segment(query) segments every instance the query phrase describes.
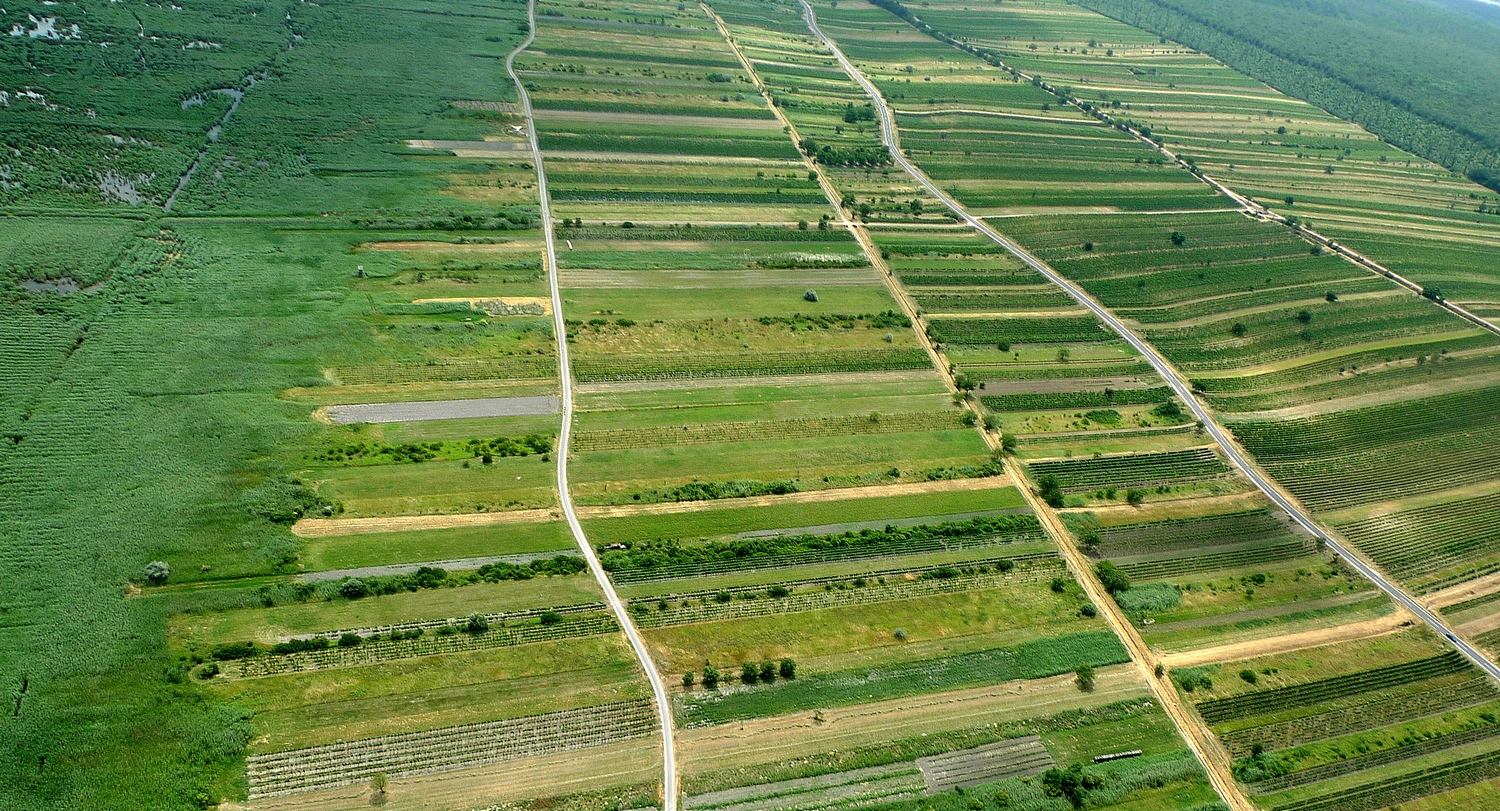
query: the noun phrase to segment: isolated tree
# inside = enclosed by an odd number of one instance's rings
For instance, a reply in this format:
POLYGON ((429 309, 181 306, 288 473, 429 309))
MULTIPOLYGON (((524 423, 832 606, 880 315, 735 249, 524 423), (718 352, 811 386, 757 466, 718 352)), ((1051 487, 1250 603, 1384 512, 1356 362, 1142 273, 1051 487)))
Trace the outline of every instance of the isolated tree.
POLYGON ((169 564, 159 560, 148 563, 144 571, 145 580, 152 585, 160 585, 166 582, 170 575, 171 571, 169 564))
POLYGON ((720 678, 720 673, 714 666, 706 663, 702 669, 702 678, 704 686, 711 689, 716 688, 720 678))
POLYGON ((1127 490, 1126 497, 1126 502, 1132 506, 1140 506, 1144 501, 1145 495, 1145 491, 1131 488, 1127 490))
POLYGON ((1173 231, 1170 236, 1170 239, 1173 245, 1180 247, 1185 244, 1186 238, 1180 231, 1173 231))
POLYGON ((756 683, 759 673, 757 666, 753 663, 746 662, 742 664, 740 677, 743 684, 750 685, 756 683))
POLYGON ((1018 447, 1018 437, 1014 434, 1002 434, 1001 443, 1002 452, 1008 454, 1014 454, 1018 447))
POLYGON ((778 670, 780 677, 784 679, 794 679, 796 674, 796 665, 793 659, 788 658, 784 658, 780 661, 778 670))
POLYGON ((471 633, 480 633, 489 629, 489 622, 487 618, 484 614, 476 612, 470 615, 467 620, 466 626, 466 630, 471 633))
POLYGON ((383 799, 386 794, 388 783, 388 775, 382 771, 373 775, 370 779, 370 788, 372 799, 383 799))
POLYGON ((815 290, 808 289, 803 295, 804 300, 811 302, 818 302, 818 296, 815 290))
POLYGON ((1077 683, 1080 689, 1084 691, 1091 691, 1095 684, 1095 672, 1093 667, 1088 665, 1081 665, 1075 671, 1075 675, 1077 683))
POLYGON ((695 675, 693 671, 686 671, 682 677, 682 683, 685 688, 691 689, 695 683, 695 675))
POLYGON ((774 682, 777 677, 777 663, 770 661, 766 661, 761 663, 759 670, 759 677, 761 681, 768 683, 774 682))
POLYGON ((1060 482, 1054 474, 1044 474, 1038 478, 1038 495, 1050 506, 1054 508, 1060 508, 1064 506, 1065 498, 1060 482))
POLYGON ((1248 328, 1241 322, 1235 322, 1231 327, 1230 331, 1233 336, 1238 337, 1244 337, 1248 332, 1248 328))
POLYGON ((1329 291, 1325 293, 1325 300, 1330 303, 1334 303, 1338 301, 1338 296, 1334 291, 1329 291))

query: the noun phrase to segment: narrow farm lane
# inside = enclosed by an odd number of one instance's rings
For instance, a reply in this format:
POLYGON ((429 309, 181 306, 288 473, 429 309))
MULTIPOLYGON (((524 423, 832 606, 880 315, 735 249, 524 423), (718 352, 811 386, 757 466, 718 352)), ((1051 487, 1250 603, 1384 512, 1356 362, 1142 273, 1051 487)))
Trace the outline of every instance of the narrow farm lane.
POLYGON ((530 97, 514 66, 515 58, 534 42, 536 27, 535 0, 528 0, 528 36, 506 57, 505 68, 515 84, 525 115, 528 141, 535 165, 555 334, 557 342, 562 398, 562 418, 557 451, 557 480, 561 505, 571 532, 644 671, 651 685, 659 717, 663 751, 663 811, 677 811, 678 782, 677 777, 672 712, 663 681, 633 620, 612 585, 578 520, 570 494, 568 480, 569 442, 573 410, 572 381, 556 259, 555 238, 543 160, 538 140, 530 97))

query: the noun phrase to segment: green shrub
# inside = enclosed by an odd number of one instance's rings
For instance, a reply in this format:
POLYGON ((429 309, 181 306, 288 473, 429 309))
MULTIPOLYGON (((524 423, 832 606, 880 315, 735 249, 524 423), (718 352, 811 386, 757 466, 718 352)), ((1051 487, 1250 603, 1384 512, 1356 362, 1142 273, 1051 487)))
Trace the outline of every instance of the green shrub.
POLYGON ((1177 586, 1168 582, 1158 581, 1130 587, 1114 594, 1114 598, 1123 610, 1132 614, 1149 614, 1165 612, 1181 605, 1181 595, 1177 586))

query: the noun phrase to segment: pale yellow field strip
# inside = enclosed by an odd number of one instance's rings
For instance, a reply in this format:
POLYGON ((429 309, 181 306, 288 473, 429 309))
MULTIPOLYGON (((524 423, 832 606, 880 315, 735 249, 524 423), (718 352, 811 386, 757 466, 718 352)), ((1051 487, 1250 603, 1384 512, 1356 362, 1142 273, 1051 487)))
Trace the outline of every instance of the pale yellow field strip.
POLYGON ((466 303, 476 310, 485 311, 499 308, 493 308, 493 303, 498 303, 507 307, 540 307, 543 315, 552 315, 551 298, 543 297, 460 297, 458 298, 429 298, 417 299, 411 302, 415 304, 434 303, 466 303))
POLYGON ((1475 598, 1488 595, 1500 590, 1500 573, 1496 573, 1471 580, 1424 596, 1423 603, 1434 610, 1475 598))
POLYGON ((1415 621, 1407 611, 1399 607, 1391 614, 1371 620, 1334 627, 1246 641, 1188 651, 1165 654, 1159 658, 1162 663, 1171 668, 1190 667, 1208 664, 1234 661, 1319 647, 1391 634, 1413 625, 1415 621))

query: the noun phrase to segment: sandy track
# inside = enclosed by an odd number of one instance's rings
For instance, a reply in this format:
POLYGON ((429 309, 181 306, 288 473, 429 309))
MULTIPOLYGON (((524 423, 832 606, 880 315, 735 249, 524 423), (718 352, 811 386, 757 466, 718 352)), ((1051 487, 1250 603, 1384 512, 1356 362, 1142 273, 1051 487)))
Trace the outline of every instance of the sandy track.
POLYGON ((1371 620, 1334 627, 1259 639, 1163 655, 1160 661, 1169 667, 1189 667, 1213 663, 1233 661, 1307 649, 1394 633, 1415 623, 1415 618, 1399 608, 1391 614, 1371 620))

